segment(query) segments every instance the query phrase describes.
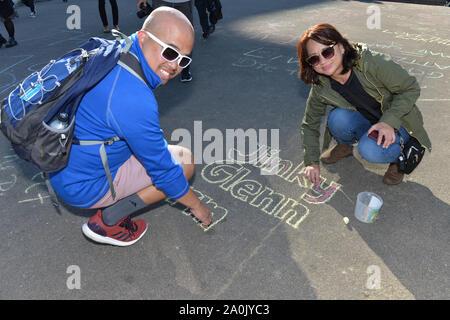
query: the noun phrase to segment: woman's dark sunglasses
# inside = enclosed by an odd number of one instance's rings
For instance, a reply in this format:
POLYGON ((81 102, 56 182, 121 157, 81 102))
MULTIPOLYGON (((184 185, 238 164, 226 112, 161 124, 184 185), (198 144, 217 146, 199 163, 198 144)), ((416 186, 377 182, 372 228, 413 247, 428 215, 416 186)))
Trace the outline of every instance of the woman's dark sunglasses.
MULTIPOLYGON (((320 54, 327 60, 332 58, 334 55, 334 46, 337 44, 333 44, 322 50, 320 54)), ((317 55, 308 56, 310 57, 306 58, 306 62, 312 66, 317 66, 320 62, 320 56, 316 54, 317 55)))
POLYGON ((162 46, 161 55, 163 58, 169 62, 173 62, 173 61, 177 60, 178 66, 182 68, 186 68, 191 62, 192 60, 190 57, 183 55, 180 54, 177 50, 170 46, 165 43, 149 32, 144 30, 145 33, 152 39, 160 45, 162 46))

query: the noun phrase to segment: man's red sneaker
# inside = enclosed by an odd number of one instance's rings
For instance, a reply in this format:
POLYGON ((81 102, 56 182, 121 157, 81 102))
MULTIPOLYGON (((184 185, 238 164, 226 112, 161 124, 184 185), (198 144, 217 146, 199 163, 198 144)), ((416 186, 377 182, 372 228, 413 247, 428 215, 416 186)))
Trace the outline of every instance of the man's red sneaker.
POLYGON ((86 223, 82 227, 82 231, 85 236, 96 242, 119 246, 128 246, 137 242, 145 233, 147 229, 147 223, 143 220, 138 220, 132 221, 130 216, 122 219, 115 226, 108 226, 103 223, 102 216, 102 211, 98 210, 96 214, 86 223))

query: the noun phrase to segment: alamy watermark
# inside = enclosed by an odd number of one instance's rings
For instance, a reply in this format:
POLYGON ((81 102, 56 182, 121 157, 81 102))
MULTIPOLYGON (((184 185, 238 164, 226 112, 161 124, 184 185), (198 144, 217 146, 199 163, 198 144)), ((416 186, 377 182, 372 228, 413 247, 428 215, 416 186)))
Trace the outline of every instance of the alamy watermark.
POLYGON ((66 25, 69 30, 80 30, 81 28, 81 8, 77 5, 69 5, 66 10, 66 14, 69 14, 69 18, 68 16, 66 20, 66 25))
POLYGON ((370 290, 382 289, 381 288, 381 270, 379 266, 375 265, 371 265, 367 267, 366 272, 369 276, 366 281, 366 288, 370 290))
POLYGON ((66 273, 71 275, 67 278, 66 285, 69 290, 77 289, 81 289, 81 270, 79 266, 77 265, 71 265, 67 267, 66 272, 66 273))
MULTIPOLYGON (((172 133, 170 139, 179 145, 191 150, 194 160, 194 164, 229 163, 238 163, 261 164, 261 175, 272 175, 277 173, 279 158, 279 129, 260 129, 250 128, 245 130, 240 128, 236 129, 225 129, 225 132, 215 128, 211 128, 204 131, 202 121, 194 121, 193 136, 188 129, 183 128, 175 129, 172 133)), ((183 159, 183 162, 190 163, 190 159, 183 159)))
POLYGON ((366 12, 369 16, 366 21, 366 24, 367 28, 371 30, 376 29, 381 29, 381 10, 379 6, 375 5, 370 5, 369 7, 368 5, 366 12))

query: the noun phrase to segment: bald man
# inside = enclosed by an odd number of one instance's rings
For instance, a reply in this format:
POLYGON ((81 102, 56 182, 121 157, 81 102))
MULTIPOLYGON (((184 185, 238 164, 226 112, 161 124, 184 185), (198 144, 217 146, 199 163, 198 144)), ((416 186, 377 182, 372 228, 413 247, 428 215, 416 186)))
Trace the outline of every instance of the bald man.
POLYGON ((147 84, 140 80, 119 64, 95 87, 85 95, 78 108, 74 134, 79 140, 107 140, 112 137, 119 136, 121 140, 105 146, 115 194, 114 198, 111 193, 103 165, 99 155, 98 145, 92 146, 73 145, 67 167, 50 176, 51 185, 64 201, 75 207, 97 209, 96 213, 81 228, 85 236, 97 242, 120 246, 132 245, 142 237, 148 228, 145 220, 132 220, 130 215, 152 204, 169 197, 188 207, 206 228, 211 222, 212 215, 209 209, 202 204, 190 188, 188 181, 194 174, 194 162, 190 150, 179 146, 168 145, 163 136, 159 121, 158 106, 152 90, 177 76, 192 61, 188 56, 192 49, 194 40, 194 33, 192 25, 182 13, 172 8, 162 7, 153 11, 145 21, 142 28, 130 37, 133 43, 130 51, 138 58, 147 84))
MULTIPOLYGON (((153 10, 162 6, 170 7, 178 10, 184 14, 189 20, 193 24, 193 0, 152 0, 152 4, 153 10)), ((188 82, 192 81, 192 76, 190 70, 190 65, 182 70, 180 80, 182 82, 188 82)), ((139 0, 137 4, 138 10, 142 4, 143 5, 146 6, 147 0, 139 0)))

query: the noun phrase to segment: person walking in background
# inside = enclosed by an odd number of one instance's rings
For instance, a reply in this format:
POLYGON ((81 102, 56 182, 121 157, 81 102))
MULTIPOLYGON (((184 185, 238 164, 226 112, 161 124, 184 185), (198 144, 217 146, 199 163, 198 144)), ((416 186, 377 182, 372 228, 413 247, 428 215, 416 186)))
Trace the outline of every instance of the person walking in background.
POLYGON ((203 33, 203 38, 206 39, 210 36, 209 35, 213 33, 215 29, 215 25, 213 24, 210 25, 208 17, 207 6, 207 0, 195 0, 195 4, 199 17, 199 18, 203 33))
POLYGON ((22 0, 22 3, 30 8, 30 17, 35 18, 36 16, 35 4, 35 0, 22 0))
POLYGON ((0 33, 0 46, 1 48, 4 44, 6 48, 12 47, 18 44, 14 37, 15 31, 14 24, 12 19, 18 16, 14 8, 12 0, 0 0, 0 20, 3 22, 9 36, 8 42, 0 33))
MULTIPOLYGON (((106 6, 105 1, 107 0, 98 0, 98 6, 100 15, 103 25, 104 29, 104 33, 109 33, 110 31, 108 24, 108 21, 106 11, 106 6)), ((112 9, 113 21, 113 25, 114 29, 119 30, 118 23, 119 17, 118 6, 116 0, 109 0, 112 9)))
POLYGON ((223 19, 222 9, 222 5, 220 1, 221 0, 205 0, 206 2, 207 9, 209 13, 209 21, 214 27, 215 29, 215 23, 216 25, 219 20, 223 19))
MULTIPOLYGON (((171 7, 180 11, 186 16, 193 26, 193 0, 152 0, 152 5, 153 9, 157 9, 159 7, 164 6, 171 7)), ((190 70, 190 65, 182 70, 181 75, 180 82, 189 82, 193 80, 190 70)), ((137 4, 137 8, 140 9, 141 4, 146 5, 146 0, 139 0, 137 4)), ((192 57, 192 53, 188 57, 192 57)))

